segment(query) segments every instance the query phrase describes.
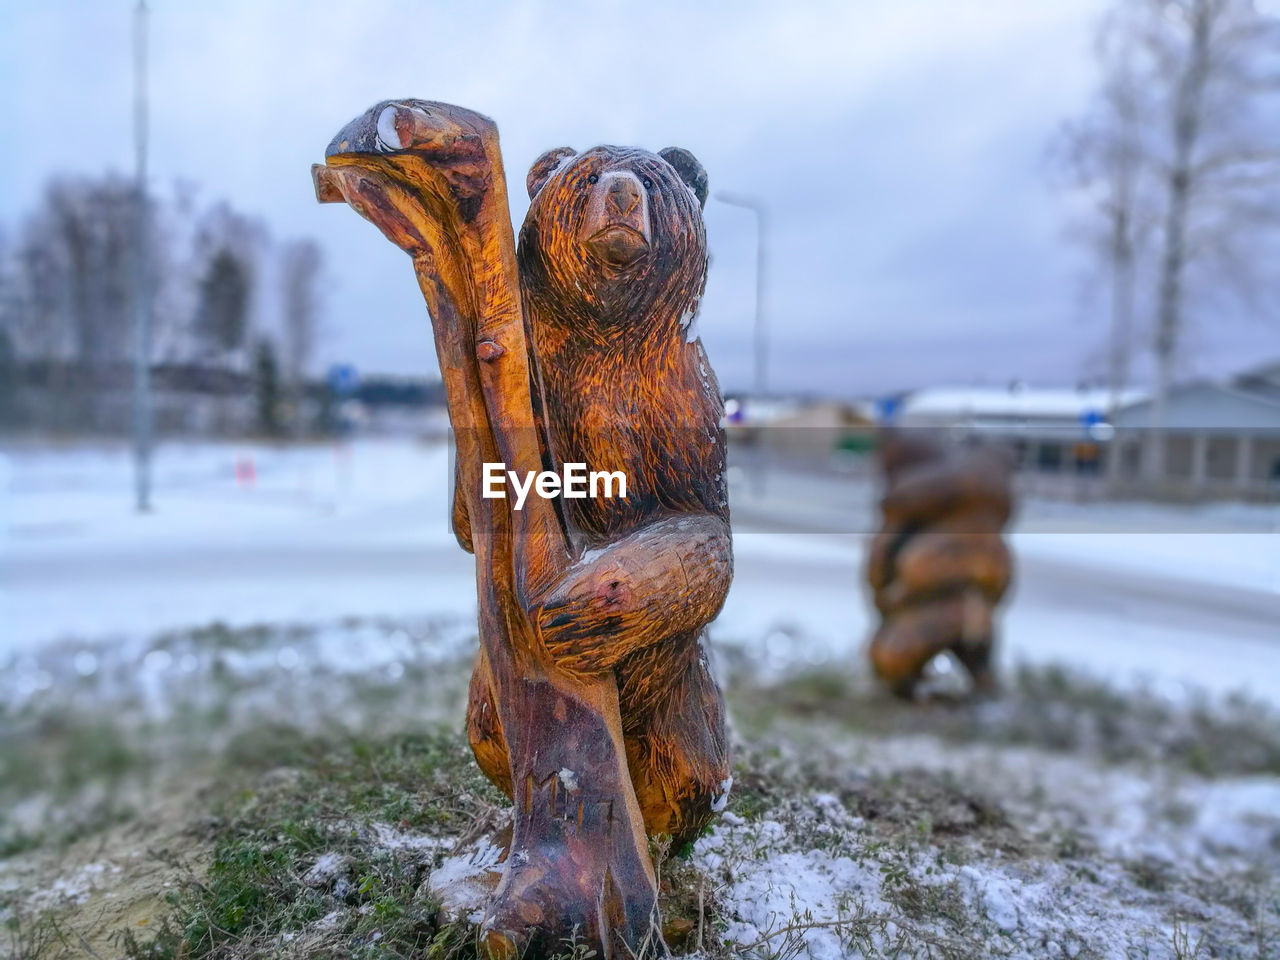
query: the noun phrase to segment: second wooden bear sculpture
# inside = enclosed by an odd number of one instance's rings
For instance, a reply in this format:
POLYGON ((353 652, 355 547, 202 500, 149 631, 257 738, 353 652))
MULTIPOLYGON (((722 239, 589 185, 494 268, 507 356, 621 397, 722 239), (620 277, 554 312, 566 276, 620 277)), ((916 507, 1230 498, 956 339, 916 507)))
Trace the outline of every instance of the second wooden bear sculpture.
POLYGON ((872 639, 869 652, 875 673, 895 694, 911 696, 929 664, 939 654, 950 652, 967 669, 978 692, 993 690, 994 612, 1012 579, 1010 555, 1001 533, 1009 519, 1012 505, 1010 462, 1006 451, 993 447, 949 445, 920 431, 888 431, 880 439, 880 455, 885 487, 881 505, 882 527, 872 542, 867 575, 882 622, 872 639))
POLYGON ((318 199, 347 202, 411 256, 429 308, 459 454, 454 524, 460 543, 476 557, 481 649, 471 687, 466 726, 480 767, 513 801, 513 836, 501 881, 486 911, 479 946, 491 957, 559 954, 570 937, 608 957, 662 953, 655 874, 645 834, 691 839, 723 805, 730 785, 722 698, 706 663, 703 630, 722 605, 732 576, 720 394, 702 348, 688 330, 706 279, 707 256, 701 211, 707 175, 688 151, 600 147, 579 155, 568 149, 549 151, 532 166, 527 183, 532 203, 515 252, 495 126, 479 114, 445 104, 409 100, 380 103, 337 134, 314 174, 318 199), (626 498, 529 499, 522 511, 480 495, 480 465, 498 461, 521 473, 571 462, 627 475, 626 498))

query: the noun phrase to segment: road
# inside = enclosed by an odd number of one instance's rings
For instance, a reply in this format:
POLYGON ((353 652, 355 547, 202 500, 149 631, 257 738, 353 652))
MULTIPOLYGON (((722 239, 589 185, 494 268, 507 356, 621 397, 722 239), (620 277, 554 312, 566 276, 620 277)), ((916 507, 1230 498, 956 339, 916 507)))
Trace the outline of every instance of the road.
MULTIPOLYGON (((216 456, 206 476, 193 466, 171 490, 159 484, 157 516, 138 519, 119 506, 116 489, 97 482, 112 474, 94 461, 89 485, 59 484, 15 456, 0 566, 0 662, 35 643, 139 634, 209 622, 313 621, 349 616, 473 616, 474 571, 447 531, 443 489, 447 464, 439 450, 365 445, 343 460, 320 450, 267 459, 252 490, 235 488, 216 456)), ((1002 624, 1005 661, 1065 662, 1116 678, 1139 678, 1166 690, 1189 684, 1220 693, 1240 689, 1280 703, 1280 540, 1265 524, 1228 529, 1220 523, 1157 534, 1120 529, 1115 517, 1086 507, 1076 514, 1074 532, 1038 532, 1035 519, 1014 537, 1018 580, 1002 624)), ((719 641, 744 647, 766 665, 856 659, 873 624, 860 576, 872 493, 866 483, 781 478, 760 496, 735 484, 736 572, 733 590, 713 633, 719 641)))

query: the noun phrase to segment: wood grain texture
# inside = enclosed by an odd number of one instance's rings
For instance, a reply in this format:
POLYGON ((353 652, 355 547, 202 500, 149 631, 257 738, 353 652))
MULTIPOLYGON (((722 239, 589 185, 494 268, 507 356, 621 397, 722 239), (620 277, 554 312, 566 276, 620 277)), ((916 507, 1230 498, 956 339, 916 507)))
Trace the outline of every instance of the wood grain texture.
POLYGON ((429 309, 458 453, 453 522, 460 544, 475 555, 481 644, 468 705, 467 730, 482 770, 515 801, 511 855, 482 927, 481 949, 493 957, 553 954, 572 932, 606 957, 663 953, 646 829, 690 838, 707 822, 729 782, 723 702, 705 657, 703 628, 722 605, 733 572, 724 487, 720 396, 701 345, 686 332, 705 282, 706 251, 700 206, 706 195, 706 174, 688 152, 600 148, 579 156, 564 147, 540 157, 526 181, 535 196, 516 252, 495 125, 475 112, 428 101, 388 101, 373 108, 338 134, 314 174, 318 199, 347 202, 410 255, 429 309), (480 466, 498 461, 521 473, 572 461, 627 473, 626 499, 527 500, 522 511, 480 495, 480 466))
MULTIPOLYGON (((700 342, 689 329, 705 284, 707 261, 701 211, 706 175, 688 151, 651 153, 633 148, 599 147, 579 155, 565 147, 547 152, 535 162, 526 181, 532 197, 518 249, 521 290, 533 348, 542 424, 551 466, 583 462, 588 470, 623 471, 629 481, 626 499, 592 498, 560 501, 565 527, 579 558, 553 587, 535 599, 532 611, 542 642, 558 665, 578 677, 608 671, 619 680, 620 709, 632 780, 648 833, 689 840, 706 825, 730 778, 723 701, 706 659, 704 627, 719 611, 733 576, 725 485, 721 395, 700 342)), ((500 759, 502 731, 488 721, 496 694, 477 681, 472 687, 468 726, 478 758, 500 759)), ((507 770, 485 767, 495 784, 507 781, 507 770)))
POLYGON ((948 447, 929 435, 918 432, 887 432, 880 438, 880 457, 886 483, 881 503, 882 527, 871 542, 866 573, 882 621, 868 648, 875 673, 893 692, 910 697, 931 660, 942 652, 951 652, 969 672, 978 691, 994 689, 991 660, 994 637, 994 611, 1008 589, 1012 575, 1012 558, 1001 534, 1012 512, 1010 460, 1004 450, 976 446, 948 447))

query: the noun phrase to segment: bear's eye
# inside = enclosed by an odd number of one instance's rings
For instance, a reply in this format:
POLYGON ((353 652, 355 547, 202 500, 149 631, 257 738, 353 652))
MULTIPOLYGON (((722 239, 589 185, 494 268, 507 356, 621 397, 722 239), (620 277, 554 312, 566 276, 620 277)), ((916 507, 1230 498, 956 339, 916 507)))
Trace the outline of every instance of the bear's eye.
POLYGON ((599 182, 599 176, 595 174, 591 174, 586 178, 588 183, 593 185, 599 182))
POLYGON ((654 185, 652 179, 646 176, 642 178, 642 182, 646 190, 651 190, 654 185))

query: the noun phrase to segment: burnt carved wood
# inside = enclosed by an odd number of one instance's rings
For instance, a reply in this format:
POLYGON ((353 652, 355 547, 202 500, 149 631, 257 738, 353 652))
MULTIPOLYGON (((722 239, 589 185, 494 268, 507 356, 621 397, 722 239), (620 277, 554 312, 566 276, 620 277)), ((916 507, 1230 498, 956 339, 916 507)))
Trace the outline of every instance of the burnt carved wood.
POLYGON ((411 256, 430 314, 458 451, 454 524, 460 544, 475 555, 481 646, 470 692, 466 726, 479 766, 513 801, 513 833, 502 876, 481 926, 480 949, 492 958, 558 953, 573 936, 609 957, 664 953, 648 835, 691 840, 723 806, 730 783, 722 696, 708 668, 704 628, 721 608, 732 576, 720 393, 702 347, 689 328, 705 283, 707 256, 701 209, 707 190, 706 172, 688 151, 599 147, 580 154, 563 147, 539 157, 526 179, 531 201, 516 250, 495 124, 472 111, 432 101, 382 102, 341 130, 313 171, 318 200, 347 203, 411 256), (499 462, 519 474, 581 462, 588 471, 624 472, 627 496, 515 501, 482 497, 482 464, 499 462))
POLYGON ((991 692, 995 685, 991 662, 994 639, 994 611, 1011 583, 1011 557, 1001 534, 1009 519, 1012 505, 1010 460, 1005 450, 993 447, 950 445, 919 431, 889 431, 881 436, 879 447, 885 487, 881 503, 882 527, 871 543, 867 574, 882 621, 868 648, 873 668, 882 682, 899 695, 911 697, 931 660, 949 651, 971 675, 976 692, 991 692))

